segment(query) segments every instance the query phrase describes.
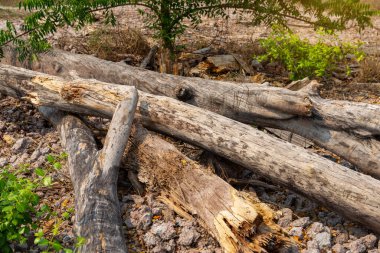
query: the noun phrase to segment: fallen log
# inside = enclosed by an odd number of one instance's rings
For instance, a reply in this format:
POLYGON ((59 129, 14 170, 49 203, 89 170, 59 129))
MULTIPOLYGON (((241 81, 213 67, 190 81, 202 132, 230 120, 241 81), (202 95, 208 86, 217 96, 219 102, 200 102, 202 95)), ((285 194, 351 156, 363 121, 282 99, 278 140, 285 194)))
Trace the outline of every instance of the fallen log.
MULTIPOLYGON (((380 106, 363 103, 322 99, 314 92, 310 93, 301 91, 297 92, 275 87, 264 87, 251 83, 239 83, 225 82, 161 74, 147 70, 118 63, 113 63, 87 55, 77 55, 58 50, 41 55, 41 60, 29 66, 33 70, 55 75, 68 75, 71 71, 75 70, 80 78, 92 78, 111 83, 132 85, 143 91, 154 94, 168 96, 204 108, 245 123, 253 123, 251 118, 288 119, 297 116, 313 117, 318 120, 318 124, 337 130, 343 130, 368 135, 380 135, 380 106)), ((8 51, 2 62, 16 66, 21 64, 16 61, 17 57, 8 51)))
MULTIPOLYGON (((379 106, 341 101, 332 101, 319 99, 315 92, 311 95, 304 91, 295 92, 271 87, 265 87, 252 84, 240 84, 207 80, 196 78, 187 78, 161 74, 117 63, 108 62, 88 55, 77 55, 62 51, 56 50, 40 56, 40 60, 26 67, 31 69, 54 75, 69 76, 75 69, 80 78, 94 78, 106 82, 136 86, 140 90, 155 94, 168 96, 209 110, 244 123, 260 125, 264 122, 263 126, 285 129, 309 139, 345 159, 355 165, 362 171, 380 179, 380 164, 379 153, 374 151, 380 149, 380 142, 375 140, 367 141, 353 134, 339 133, 337 129, 371 136, 380 134, 380 119, 379 106), (325 134, 321 135, 308 134, 318 128, 322 129, 325 134), (292 120, 291 126, 282 120, 292 120)), ((20 66, 14 51, 8 49, 2 62, 16 66, 20 66)))
POLYGON ((69 171, 74 190, 75 198, 75 228, 77 235, 85 238, 85 244, 79 248, 79 252, 116 252, 125 253, 127 250, 117 193, 117 189, 118 167, 127 144, 135 110, 137 105, 137 92, 132 86, 129 90, 129 96, 118 105, 113 116, 109 130, 106 137, 103 149, 99 151, 95 141, 91 132, 78 118, 67 115, 57 110, 49 108, 43 107, 40 110, 46 117, 56 125, 61 137, 62 144, 69 155, 68 159, 69 171))
MULTIPOLYGON (((184 103, 171 98, 152 95, 139 91, 139 103, 136 115, 147 128, 162 132, 206 149, 254 171, 271 180, 303 194, 310 198, 320 202, 350 219, 364 224, 376 232, 380 232, 380 185, 379 181, 371 177, 351 170, 294 145, 270 136, 249 126, 214 113, 184 103)), ((112 117, 116 104, 124 99, 130 93, 128 86, 108 84, 93 80, 78 79, 73 81, 67 81, 61 78, 10 66, 0 66, 0 93, 26 99, 37 106, 46 105, 73 112, 112 117)))
POLYGON ((292 119, 281 121, 266 119, 257 119, 261 126, 276 127, 291 132, 295 132, 309 140, 312 140, 317 145, 333 151, 341 157, 357 166, 361 171, 378 179, 380 179, 380 143, 377 139, 361 137, 359 136, 351 135, 345 132, 332 130, 314 123, 313 120, 303 119, 292 119))
POLYGON ((136 147, 129 153, 136 156, 139 173, 139 179, 150 188, 160 192, 161 200, 180 214, 187 213, 197 217, 201 223, 217 240, 226 253, 251 252, 272 252, 281 248, 291 241, 283 235, 280 227, 274 221, 275 215, 274 211, 256 197, 250 194, 237 191, 227 183, 207 169, 193 161, 184 155, 173 145, 142 128, 138 127, 134 135, 133 141, 136 147))

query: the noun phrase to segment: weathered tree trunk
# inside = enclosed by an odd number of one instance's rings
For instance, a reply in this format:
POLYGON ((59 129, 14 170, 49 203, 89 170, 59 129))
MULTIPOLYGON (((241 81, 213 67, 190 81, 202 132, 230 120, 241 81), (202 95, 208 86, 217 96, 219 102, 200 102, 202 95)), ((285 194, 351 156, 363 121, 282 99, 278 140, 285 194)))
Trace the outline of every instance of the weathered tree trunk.
MULTIPOLYGON (((35 70, 54 75, 67 76, 76 69, 80 78, 94 78, 102 81, 135 86, 140 90, 155 94, 168 96, 204 108, 245 123, 285 129, 314 141, 322 147, 342 157, 358 167, 364 172, 380 178, 380 174, 371 171, 380 171, 379 146, 379 141, 369 140, 365 137, 355 135, 359 133, 368 137, 380 135, 380 119, 379 106, 341 101, 333 101, 321 99, 314 93, 310 96, 308 92, 301 91, 297 92, 251 84, 240 84, 159 74, 122 64, 109 62, 86 55, 77 55, 57 50, 41 55, 41 60, 28 67, 35 70), (323 134, 315 134, 315 129, 323 129, 323 134), (336 130, 345 130, 349 133, 341 133, 336 130), (291 120, 290 124, 283 120, 291 120)), ((8 51, 3 62, 14 65, 21 65, 17 61, 13 51, 8 51)))
MULTIPOLYGON (((137 112, 137 116, 146 127, 175 137, 197 145, 237 163, 289 188, 302 193, 310 198, 318 201, 351 219, 364 224, 380 233, 380 185, 379 181, 371 177, 351 170, 310 152, 302 148, 270 136, 249 126, 214 113, 181 102, 171 98, 157 96, 139 92, 140 99, 137 112)), ((76 80, 70 82, 60 78, 18 68, 1 66, 0 71, 0 92, 17 97, 27 99, 38 106, 42 105, 53 106, 59 109, 82 113, 111 117, 118 102, 123 100, 130 92, 127 86, 107 84, 94 80, 76 80)))
POLYGON ((346 160, 351 162, 362 170, 361 171, 374 177, 380 180, 380 142, 376 139, 357 136, 346 133, 348 132, 332 130, 317 124, 312 120, 304 119, 291 119, 282 121, 266 119, 259 119, 260 125, 262 126, 275 127, 292 132, 311 140, 320 147, 324 147, 329 150, 332 150, 346 160))
POLYGON ((175 146, 139 127, 134 136, 134 143, 136 147, 135 155, 139 166, 139 177, 148 187, 158 189, 161 194, 161 200, 170 206, 180 214, 189 213, 196 216, 202 224, 217 240, 226 253, 251 252, 272 252, 282 246, 289 240, 283 237, 280 227, 274 223, 275 214, 267 205, 261 202, 258 198, 243 192, 239 192, 213 173, 190 159, 178 151, 175 146))
POLYGON ((134 88, 131 88, 127 97, 116 107, 105 141, 103 149, 99 151, 91 132, 78 118, 67 115, 57 110, 46 107, 41 107, 40 111, 57 126, 61 136, 62 143, 69 155, 68 158, 69 171, 73 185, 75 196, 75 227, 77 235, 85 238, 86 242, 79 250, 83 252, 115 252, 126 253, 127 249, 124 235, 119 203, 117 195, 117 189, 118 167, 127 144, 128 139, 138 99, 137 92, 134 88))

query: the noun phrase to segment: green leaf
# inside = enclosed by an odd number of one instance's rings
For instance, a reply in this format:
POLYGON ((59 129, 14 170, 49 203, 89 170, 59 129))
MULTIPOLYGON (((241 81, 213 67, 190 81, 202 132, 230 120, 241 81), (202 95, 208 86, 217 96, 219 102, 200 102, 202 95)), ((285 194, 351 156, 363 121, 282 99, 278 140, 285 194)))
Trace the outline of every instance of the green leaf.
POLYGON ((44 177, 42 181, 44 186, 50 186, 52 183, 52 178, 49 176, 45 177, 44 177))
POLYGON ((58 162, 55 162, 53 165, 53 167, 57 170, 61 169, 62 165, 58 162))
POLYGON ((55 160, 54 156, 53 156, 49 154, 49 155, 46 156, 46 159, 49 163, 54 164, 55 160))
POLYGON ((64 212, 63 214, 62 212, 62 217, 65 219, 69 219, 70 217, 70 213, 66 212, 64 212))
POLYGON ((63 246, 57 241, 55 241, 52 243, 52 247, 57 251, 61 250, 62 248, 63 250, 63 246))
POLYGON ((41 177, 45 176, 46 172, 42 169, 40 168, 36 168, 35 171, 36 174, 41 177))
POLYGON ((36 243, 37 238, 36 237, 35 244, 38 244, 40 246, 48 246, 49 245, 49 241, 47 239, 43 238, 39 238, 38 242, 36 243))

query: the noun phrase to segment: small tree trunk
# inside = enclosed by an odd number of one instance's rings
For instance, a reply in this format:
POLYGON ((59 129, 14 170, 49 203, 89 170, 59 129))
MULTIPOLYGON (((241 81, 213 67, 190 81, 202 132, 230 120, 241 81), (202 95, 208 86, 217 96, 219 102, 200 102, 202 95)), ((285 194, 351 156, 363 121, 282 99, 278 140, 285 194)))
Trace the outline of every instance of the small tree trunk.
POLYGON ((80 248, 80 252, 116 252, 125 253, 127 250, 121 217, 120 208, 117 193, 117 187, 118 167, 127 144, 128 139, 138 98, 136 90, 131 89, 130 97, 120 103, 115 110, 108 133, 106 137, 103 149, 98 152, 95 141, 90 130, 76 117, 70 116, 51 108, 42 107, 40 111, 57 126, 61 136, 62 143, 69 155, 68 162, 70 174, 74 189, 75 197, 75 227, 77 235, 86 238, 85 244, 80 248))

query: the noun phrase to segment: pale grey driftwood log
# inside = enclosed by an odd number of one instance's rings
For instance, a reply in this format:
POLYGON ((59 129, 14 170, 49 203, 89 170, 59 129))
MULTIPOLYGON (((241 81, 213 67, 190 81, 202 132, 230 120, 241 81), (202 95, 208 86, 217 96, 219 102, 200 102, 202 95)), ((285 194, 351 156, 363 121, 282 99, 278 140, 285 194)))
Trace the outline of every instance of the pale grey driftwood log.
POLYGON ((62 143, 69 155, 68 158, 69 172, 73 185, 75 197, 75 228, 77 235, 85 238, 85 244, 79 248, 79 252, 116 252, 125 253, 127 250, 117 193, 117 186, 118 170, 122 156, 126 147, 138 99, 137 91, 132 86, 129 90, 129 95, 117 105, 106 138, 103 149, 99 151, 91 132, 79 119, 73 116, 67 115, 55 109, 44 107, 40 107, 40 111, 57 126, 60 134, 62 143))
MULTIPOLYGON (((364 224, 380 233, 380 185, 379 181, 369 176, 351 170, 319 156, 302 148, 270 136, 249 126, 194 106, 189 105, 171 98, 152 95, 139 91, 139 101, 137 116, 146 127, 175 137, 197 145, 261 174, 272 180, 322 203, 326 206, 351 219, 364 224)), ((0 92, 17 97, 26 99, 38 106, 44 105, 53 106, 60 109, 81 113, 101 115, 111 118, 117 104, 132 93, 127 86, 108 84, 93 80, 76 80, 68 82, 60 78, 9 66, 0 66, 0 92)))

